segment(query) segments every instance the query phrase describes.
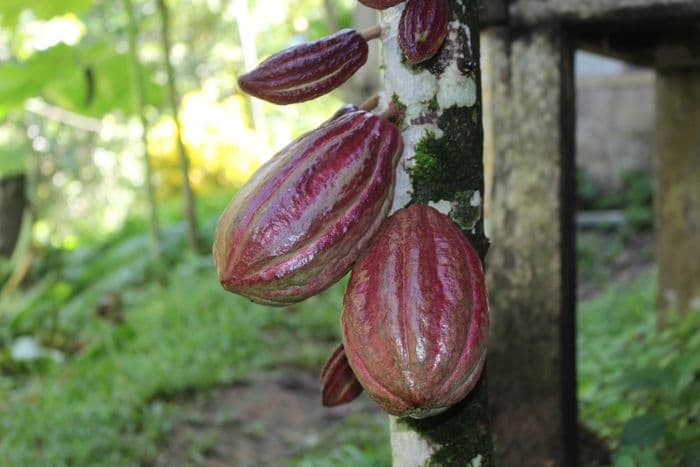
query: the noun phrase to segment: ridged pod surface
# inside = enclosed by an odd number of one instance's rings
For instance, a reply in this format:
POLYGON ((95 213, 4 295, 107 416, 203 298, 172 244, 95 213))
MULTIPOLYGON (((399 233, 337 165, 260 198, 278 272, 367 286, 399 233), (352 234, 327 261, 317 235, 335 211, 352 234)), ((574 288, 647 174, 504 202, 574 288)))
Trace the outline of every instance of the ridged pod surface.
POLYGON ((399 4, 405 0, 359 0, 361 4, 371 8, 381 10, 389 8, 399 4))
POLYGON ((310 100, 327 93, 344 83, 367 61, 368 47, 366 40, 356 31, 349 29, 344 29, 332 35, 307 43, 288 48, 266 59, 255 69, 238 77, 238 83, 241 89, 251 95, 278 104, 290 104, 310 100))
POLYGON ((362 387, 357 379, 348 363, 342 343, 333 352, 325 364, 321 372, 322 400, 323 405, 327 407, 331 407, 348 403, 358 397, 363 391, 362 387))
POLYGON ((427 206, 413 205, 396 212, 386 220, 380 231, 355 265, 345 294, 342 315, 343 346, 350 365, 365 390, 376 403, 391 415, 420 418, 436 414, 457 403, 470 392, 481 374, 485 357, 489 323, 487 294, 482 267, 478 254, 448 217, 427 206))
POLYGON ((447 0, 409 0, 403 10, 398 29, 398 38, 399 46, 409 62, 416 64, 424 61, 435 55, 444 41, 447 34, 448 10, 447 0))
POLYGON ((220 282, 227 290, 247 297, 256 302, 271 305, 283 305, 300 301, 318 293, 334 283, 347 272, 385 219, 392 203, 396 167, 403 145, 398 128, 386 119, 365 111, 356 111, 338 117, 301 137, 283 149, 259 169, 234 197, 221 216, 215 234, 213 253, 220 282))

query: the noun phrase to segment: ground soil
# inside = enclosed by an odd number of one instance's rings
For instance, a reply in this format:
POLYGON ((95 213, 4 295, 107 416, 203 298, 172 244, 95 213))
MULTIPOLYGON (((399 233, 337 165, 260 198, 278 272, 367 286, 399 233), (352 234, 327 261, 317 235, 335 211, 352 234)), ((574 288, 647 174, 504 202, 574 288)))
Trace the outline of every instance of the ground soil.
POLYGON ((316 376, 308 373, 288 370, 275 373, 260 374, 225 387, 215 389, 205 396, 183 401, 180 408, 184 414, 173 428, 172 433, 156 465, 171 467, 191 465, 215 467, 287 466, 286 460, 303 449, 312 448, 320 443, 322 431, 342 420, 350 411, 359 411, 367 413, 378 413, 379 409, 364 395, 348 405, 334 408, 326 408, 321 405, 320 385, 316 376))

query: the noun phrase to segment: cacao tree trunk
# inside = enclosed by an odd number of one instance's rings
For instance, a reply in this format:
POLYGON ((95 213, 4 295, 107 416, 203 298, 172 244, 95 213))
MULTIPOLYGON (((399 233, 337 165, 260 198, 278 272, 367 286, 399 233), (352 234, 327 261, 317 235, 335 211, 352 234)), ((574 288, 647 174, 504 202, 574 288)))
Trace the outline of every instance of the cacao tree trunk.
MULTIPOLYGON (((483 232, 482 205, 484 180, 482 158, 483 144, 480 81, 478 4, 477 0, 449 0, 449 28, 446 40, 437 56, 414 68, 403 60, 396 39, 398 23, 404 4, 383 11, 381 15, 384 69, 387 97, 405 108, 403 135, 405 146, 397 176, 394 210, 413 202, 431 204, 450 216, 470 240, 483 259, 489 244, 483 232)), ((493 451, 488 413, 486 383, 484 376, 474 389, 462 402, 442 414, 421 420, 391 418, 391 435, 393 462, 396 467, 432 465, 451 466, 493 466, 493 451)))
POLYGON ((190 182, 189 171, 190 161, 183 141, 181 124, 179 118, 179 99, 176 84, 174 68, 170 59, 171 45, 169 18, 169 10, 164 0, 157 0, 161 23, 161 44, 163 51, 167 77, 169 103, 176 128, 177 138, 177 148, 180 164, 184 206, 184 216, 186 224, 187 238, 190 248, 196 252, 199 244, 197 222, 195 196, 190 182))
POLYGON ((19 174, 0 178, 0 257, 9 258, 12 254, 19 235, 22 223, 23 215, 27 202, 25 193, 26 177, 24 174, 19 174))

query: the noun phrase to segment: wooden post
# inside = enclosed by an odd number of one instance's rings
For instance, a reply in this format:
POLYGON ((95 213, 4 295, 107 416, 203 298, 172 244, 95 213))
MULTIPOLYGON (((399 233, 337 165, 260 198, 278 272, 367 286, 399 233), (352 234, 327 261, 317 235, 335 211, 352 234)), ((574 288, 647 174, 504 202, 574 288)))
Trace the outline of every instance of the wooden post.
POLYGON ((660 325, 664 322, 668 307, 683 311, 700 308, 700 68, 658 69, 656 87, 656 131, 655 156, 657 190, 655 204, 658 276, 657 302, 659 307, 660 325))
POLYGON ((575 343, 575 232, 574 105, 573 48, 559 26, 531 28, 516 35, 509 28, 489 28, 482 36, 484 79, 485 162, 488 176, 486 202, 487 231, 493 242, 489 255, 487 272, 492 312, 492 330, 489 351, 489 387, 493 416, 497 465, 538 466, 577 466, 575 343))
MULTIPOLYGON (((405 107, 403 134, 405 149, 399 169, 394 204, 395 209, 411 202, 430 203, 449 215, 462 229, 483 257, 489 244, 483 234, 482 213, 483 186, 481 101, 480 84, 478 2, 474 0, 449 0, 450 22, 446 40, 438 56, 414 68, 403 60, 396 39, 398 22, 404 4, 385 10, 382 14, 383 55, 387 95, 393 102, 405 107)), ((485 382, 484 377, 463 401, 442 414, 420 420, 391 418, 391 433, 393 461, 395 467, 432 465, 449 466, 493 466, 493 461, 485 382)))

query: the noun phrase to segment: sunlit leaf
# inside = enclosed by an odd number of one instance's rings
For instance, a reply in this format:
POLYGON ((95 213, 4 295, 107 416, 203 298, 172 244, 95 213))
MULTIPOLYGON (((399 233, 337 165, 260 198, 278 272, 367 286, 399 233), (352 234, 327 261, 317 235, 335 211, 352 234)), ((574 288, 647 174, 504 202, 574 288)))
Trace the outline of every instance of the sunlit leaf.
MULTIPOLYGON (((0 117, 12 109, 21 107, 29 97, 43 97, 51 103, 69 110, 88 115, 99 116, 114 110, 121 110, 128 113, 133 111, 133 93, 130 75, 129 61, 126 55, 115 50, 113 44, 104 42, 84 47, 71 47, 61 44, 35 54, 25 62, 10 62, 0 65, 0 117), (87 80, 87 70, 90 70, 91 82, 87 80)), ((151 104, 161 103, 164 89, 152 79, 154 70, 145 68, 147 94, 151 104)))
POLYGON ((25 171, 25 159, 24 154, 0 146, 0 178, 6 176, 18 174, 25 171))
POLYGON ((70 13, 78 15, 87 10, 92 4, 94 0, 29 0, 3 0, 0 3, 0 25, 11 27, 15 26, 21 13, 26 9, 30 9, 37 18, 42 19, 49 19, 53 17, 70 13))
POLYGON ((74 56, 70 47, 63 44, 60 44, 34 55, 30 59, 23 62, 12 61, 0 65, 0 117, 10 110, 22 106, 25 100, 31 97, 38 96, 49 81, 63 78, 74 64, 74 56))

